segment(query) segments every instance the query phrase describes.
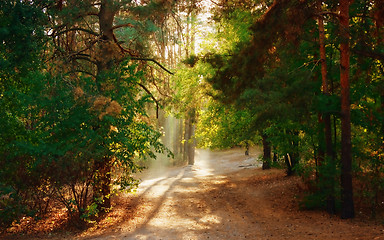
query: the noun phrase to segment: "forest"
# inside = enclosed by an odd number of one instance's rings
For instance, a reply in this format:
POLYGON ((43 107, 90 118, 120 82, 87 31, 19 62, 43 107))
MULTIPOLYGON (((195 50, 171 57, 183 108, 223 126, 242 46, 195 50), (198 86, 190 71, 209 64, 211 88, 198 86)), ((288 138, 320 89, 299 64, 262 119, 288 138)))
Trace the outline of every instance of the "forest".
POLYGON ((170 168, 194 165, 195 161, 206 149, 215 152, 238 148, 247 156, 256 148, 260 148, 260 155, 255 157, 264 172, 280 169, 286 178, 296 178, 301 184, 299 209, 319 211, 346 221, 361 218, 362 208, 371 221, 384 222, 384 1, 380 0, 89 0, 1 0, 0 8, 0 233, 6 234, 24 219, 43 219, 56 209, 63 208, 66 225, 83 230, 96 225, 111 211, 116 196, 133 193, 140 185, 140 174, 154 162, 159 162, 170 168))

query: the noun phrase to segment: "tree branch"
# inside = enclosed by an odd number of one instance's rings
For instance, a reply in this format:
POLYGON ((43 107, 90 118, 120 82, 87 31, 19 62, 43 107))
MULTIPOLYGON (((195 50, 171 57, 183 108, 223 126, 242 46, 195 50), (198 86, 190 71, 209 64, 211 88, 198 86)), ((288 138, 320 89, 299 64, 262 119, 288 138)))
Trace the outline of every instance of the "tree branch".
POLYGON ((377 52, 374 51, 370 49, 367 48, 369 47, 365 47, 366 50, 360 50, 355 48, 351 49, 352 52, 357 54, 363 56, 378 60, 384 61, 384 54, 377 52))
POLYGON ((327 15, 329 15, 334 16, 338 18, 340 18, 340 15, 338 13, 334 12, 326 11, 321 11, 323 12, 319 12, 314 15, 320 16, 327 15))
POLYGON ((78 69, 70 72, 71 73, 82 73, 92 76, 94 78, 96 78, 96 75, 90 72, 84 70, 78 69))
POLYGON ((91 30, 78 27, 74 28, 68 29, 62 31, 55 34, 50 35, 53 36, 55 35, 56 36, 63 34, 67 32, 74 31, 82 31, 90 34, 95 36, 99 36, 99 34, 91 30))
POLYGON ((220 5, 214 1, 212 0, 210 0, 210 2, 217 6, 219 6, 219 7, 223 5, 220 5))
POLYGON ((99 14, 95 12, 91 12, 87 13, 81 16, 81 17, 88 16, 99 16, 99 14))
POLYGON ((128 50, 121 46, 118 41, 115 35, 113 33, 113 37, 114 41, 124 54, 125 53, 129 53, 131 57, 130 59, 132 60, 147 61, 151 61, 158 65, 161 68, 168 73, 172 75, 174 75, 174 73, 170 71, 154 59, 148 58, 133 57, 131 51, 128 50))
POLYGON ((120 49, 123 54, 126 53, 130 54, 131 56, 131 52, 123 47, 122 47, 120 43, 117 39, 114 33, 112 33, 113 39, 116 44, 120 49))
POLYGON ((93 60, 89 57, 83 54, 79 54, 70 58, 74 59, 77 60, 77 59, 81 60, 85 60, 96 65, 99 64, 94 60, 93 60))
POLYGON ((159 87, 157 86, 155 76, 153 74, 153 68, 150 66, 149 66, 151 70, 150 73, 152 79, 152 83, 155 87, 158 92, 162 95, 169 98, 171 98, 173 97, 161 91, 159 87))
MULTIPOLYGON (((180 21, 176 16, 178 16, 173 10, 171 15, 175 21, 178 27, 178 29, 177 29, 179 33, 181 32, 182 34, 182 31, 183 27, 181 26, 180 21)), ((183 34, 179 35, 181 36, 183 42, 187 42, 186 41, 183 34)))
POLYGON ((82 53, 88 50, 92 47, 93 47, 95 43, 99 40, 100 37, 97 38, 97 39, 89 43, 89 46, 74 53, 71 53, 68 57, 70 58, 76 55, 82 55, 88 56, 90 55, 82 54, 82 53))
POLYGON ((149 58, 132 57, 131 57, 131 60, 147 61, 151 61, 158 65, 161 68, 168 73, 172 75, 174 75, 174 73, 170 71, 160 64, 160 63, 153 59, 149 58))
POLYGON ((113 26, 112 29, 113 30, 124 27, 132 27, 132 28, 135 26, 129 23, 126 24, 124 24, 113 26))
POLYGON ((159 113, 158 115, 159 108, 159 104, 160 105, 158 101, 153 95, 143 84, 139 83, 138 84, 139 86, 143 88, 143 90, 149 94, 156 104, 156 116, 157 120, 158 118, 159 113))
POLYGON ((118 41, 114 33, 113 35, 113 39, 114 41, 120 49, 121 49, 122 53, 129 53, 131 57, 130 59, 132 60, 147 61, 151 61, 158 65, 161 68, 168 73, 172 75, 174 75, 174 73, 170 71, 154 59, 148 58, 133 57, 131 51, 128 50, 121 46, 118 41))

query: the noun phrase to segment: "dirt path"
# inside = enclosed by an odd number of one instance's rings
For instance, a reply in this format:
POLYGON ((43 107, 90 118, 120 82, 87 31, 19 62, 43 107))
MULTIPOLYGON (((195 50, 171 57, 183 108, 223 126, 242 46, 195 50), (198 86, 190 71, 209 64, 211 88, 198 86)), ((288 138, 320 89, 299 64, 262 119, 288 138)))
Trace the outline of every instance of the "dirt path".
POLYGON ((60 239, 97 240, 117 239, 168 240, 190 240, 213 239, 221 240, 242 239, 280 240, 285 239, 305 240, 310 239, 379 239, 384 240, 384 226, 369 220, 363 221, 361 217, 351 220, 341 220, 336 216, 330 216, 320 211, 305 211, 298 209, 299 201, 296 197, 302 190, 303 185, 298 177, 285 177, 284 171, 275 169, 263 171, 256 159, 259 153, 254 151, 252 156, 247 157, 242 150, 235 149, 226 151, 214 152, 206 150, 198 150, 196 154, 196 165, 170 169, 158 168, 154 171, 150 171, 142 176, 143 181, 140 185, 137 194, 122 195, 112 201, 114 206, 113 210, 99 223, 94 227, 78 233, 64 232, 52 233, 35 236, 25 235, 5 239, 47 239, 56 240, 60 239))
POLYGON ((384 228, 380 225, 359 220, 351 220, 343 221, 336 217, 331 217, 322 212, 310 211, 299 211, 295 195, 300 187, 300 182, 298 178, 287 178, 281 170, 262 171, 255 159, 255 155, 246 158, 241 150, 232 150, 213 153, 206 150, 198 150, 196 158, 196 165, 169 170, 164 170, 159 173, 151 173, 145 177, 136 196, 125 196, 116 201, 115 215, 111 215, 109 219, 121 219, 117 222, 105 220, 99 227, 77 236, 77 239, 225 239, 353 239, 384 239, 384 228))

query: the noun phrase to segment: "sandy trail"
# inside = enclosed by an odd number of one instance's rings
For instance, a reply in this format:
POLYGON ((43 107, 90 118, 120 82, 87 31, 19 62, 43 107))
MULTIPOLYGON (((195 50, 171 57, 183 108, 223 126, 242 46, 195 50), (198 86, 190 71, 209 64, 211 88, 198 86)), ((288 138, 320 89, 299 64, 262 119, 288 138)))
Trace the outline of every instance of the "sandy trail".
POLYGON ((200 240, 204 239, 227 240, 248 239, 273 240, 292 239, 296 240, 319 239, 340 239, 344 240, 357 239, 384 240, 384 230, 383 221, 377 222, 370 220, 357 210, 357 218, 350 220, 342 220, 337 216, 331 216, 322 211, 311 211, 299 210, 299 198, 305 188, 299 177, 286 177, 284 171, 276 169, 268 170, 260 170, 260 163, 255 160, 261 151, 253 151, 252 156, 245 156, 242 149, 233 149, 225 151, 213 152, 206 150, 197 150, 196 155, 196 165, 174 168, 157 168, 146 172, 141 176, 142 180, 136 195, 131 194, 121 195, 112 199, 113 209, 97 223, 88 229, 81 231, 69 232, 67 228, 57 231, 43 231, 53 221, 57 220, 56 215, 34 224, 41 230, 34 234, 7 235, 4 239, 21 240, 41 240, 45 239, 56 240, 68 239, 87 240, 91 239, 102 240, 116 239, 149 240, 200 240))
POLYGON ((225 210, 236 211, 229 202, 226 206, 215 206, 220 196, 219 184, 227 182, 227 175, 242 169, 254 169, 261 165, 256 161, 259 151, 246 157, 242 149, 214 152, 207 150, 196 150, 195 165, 171 169, 162 168, 150 170, 144 174, 136 196, 126 196, 133 199, 131 203, 140 214, 122 224, 116 229, 116 233, 103 234, 100 236, 86 237, 86 239, 203 239, 221 239, 226 235, 222 228, 226 229, 231 236, 236 236, 235 226, 231 222, 231 216, 217 212, 221 207, 225 210), (215 225, 221 225, 220 238, 216 230, 211 231, 215 225))
POLYGON ((384 239, 383 229, 381 225, 355 220, 342 221, 336 216, 329 216, 323 212, 299 210, 295 196, 301 181, 297 178, 287 178, 282 170, 274 170, 262 171, 259 163, 255 160, 260 152, 256 152, 250 156, 245 156, 243 150, 236 149, 227 151, 213 152, 206 150, 198 150, 196 154, 196 165, 172 169, 162 169, 156 172, 148 172, 140 186, 137 195, 122 197, 128 201, 121 211, 133 213, 125 216, 120 223, 101 231, 89 232, 76 237, 78 239, 190 239, 331 239, 384 239))

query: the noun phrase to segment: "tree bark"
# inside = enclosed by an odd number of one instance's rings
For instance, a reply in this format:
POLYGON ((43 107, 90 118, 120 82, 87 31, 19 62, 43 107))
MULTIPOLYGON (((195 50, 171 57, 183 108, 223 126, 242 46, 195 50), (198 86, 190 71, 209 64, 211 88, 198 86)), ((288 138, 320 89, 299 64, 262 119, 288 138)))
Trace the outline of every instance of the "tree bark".
POLYGON ((190 165, 194 165, 194 157, 195 145, 193 136, 194 134, 194 130, 193 121, 190 119, 192 118, 189 118, 185 120, 184 140, 184 152, 183 156, 184 162, 187 162, 189 166, 190 165))
POLYGON ((263 152, 263 162, 262 169, 264 170, 269 169, 271 168, 270 164, 271 160, 271 147, 266 134, 262 134, 263 152))
POLYGON ((294 174, 292 160, 289 154, 285 154, 284 159, 287 166, 287 176, 292 176, 294 174))
POLYGON ((295 174, 295 167, 299 160, 299 155, 300 157, 298 146, 299 148, 299 143, 297 140, 299 133, 299 131, 295 130, 290 130, 286 132, 292 135, 293 135, 293 139, 290 141, 291 151, 287 154, 285 156, 285 160, 287 167, 287 176, 291 176, 295 174))
POLYGON ((110 186, 111 188, 111 165, 112 167, 111 158, 109 157, 105 157, 101 160, 95 162, 95 166, 94 167, 96 172, 95 175, 95 179, 93 189, 93 196, 94 200, 98 203, 98 207, 100 211, 104 212, 106 210, 111 207, 110 195, 111 193, 110 186))
POLYGON ((177 138, 178 148, 179 157, 180 159, 178 160, 183 160, 183 119, 180 119, 178 120, 179 130, 177 138))
POLYGON ((189 125, 189 121, 190 121, 189 119, 185 119, 184 122, 184 136, 183 143, 184 141, 183 150, 183 160, 184 162, 188 162, 188 150, 189 130, 188 131, 189 125))
MULTIPOLYGON (((99 56, 97 63, 96 83, 99 88, 100 93, 102 94, 101 83, 104 79, 104 74, 111 70, 116 64, 117 51, 111 46, 114 46, 113 31, 113 22, 116 11, 113 6, 113 2, 109 0, 103 0, 100 5, 99 18, 100 33, 102 41, 99 42, 100 46, 99 47, 100 51, 97 53, 99 56)), ((104 211, 111 207, 110 196, 112 160, 111 156, 105 156, 101 159, 95 161, 94 169, 96 174, 93 189, 94 199, 103 199, 99 206, 100 211, 104 211)))
MULTIPOLYGON (((321 14, 318 18, 319 38, 319 44, 321 63, 322 88, 322 93, 327 96, 329 96, 329 92, 327 74, 326 52, 325 45, 325 32, 323 18, 321 14)), ((330 164, 332 168, 334 165, 334 152, 332 142, 332 136, 331 121, 330 114, 326 112, 327 113, 323 113, 322 117, 323 118, 319 120, 324 122, 325 149, 327 164, 330 164)), ((325 187, 329 189, 323 189, 330 192, 327 197, 327 212, 334 215, 336 210, 335 206, 334 183, 333 179, 323 179, 330 185, 325 187)), ((318 10, 321 11, 322 2, 318 0, 318 10)), ((324 159, 321 159, 319 153, 319 165, 321 165, 324 159)), ((324 152, 321 146, 319 152, 324 152)), ((322 146, 322 144, 319 145, 322 146)))
POLYGON ((341 41, 340 46, 340 71, 341 93, 341 199, 342 205, 341 214, 341 218, 346 219, 354 217, 354 208, 353 193, 352 176, 351 133, 350 103, 350 88, 349 77, 350 59, 349 36, 349 8, 350 4, 349 0, 340 0, 340 37, 341 41))
POLYGON ((189 130, 188 128, 189 132, 188 149, 188 165, 194 165, 195 146, 194 135, 194 126, 192 121, 190 121, 189 130))

